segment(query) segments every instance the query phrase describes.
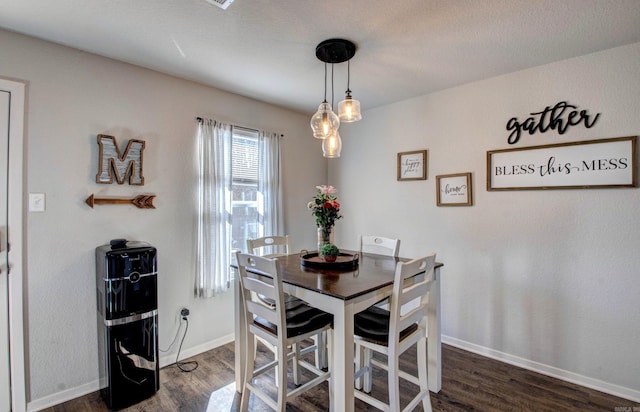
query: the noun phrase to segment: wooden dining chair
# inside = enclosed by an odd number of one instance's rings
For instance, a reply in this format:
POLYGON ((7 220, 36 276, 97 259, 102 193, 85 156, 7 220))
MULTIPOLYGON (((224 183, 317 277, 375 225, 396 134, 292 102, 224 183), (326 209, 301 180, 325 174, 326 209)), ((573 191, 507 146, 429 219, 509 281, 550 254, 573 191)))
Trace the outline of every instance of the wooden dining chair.
MULTIPOLYGON (((270 258, 284 256, 290 253, 291 248, 289 235, 283 236, 268 236, 257 238, 247 239, 247 249, 248 253, 270 258)), ((316 367, 325 369, 328 365, 326 334, 322 333, 313 338, 316 347, 315 356, 316 367)), ((273 306, 274 302, 259 294, 258 298, 262 300, 265 304, 273 306)), ((298 299, 285 293, 285 303, 298 299)), ((277 356, 275 347, 269 345, 263 341, 264 344, 277 356)))
POLYGON ((299 300, 285 303, 278 260, 236 252, 247 330, 247 336, 245 342, 245 353, 248 358, 245 363, 243 389, 240 408, 243 412, 248 410, 249 396, 253 393, 276 411, 285 411, 286 403, 296 396, 329 379, 331 373, 317 368, 300 357, 299 343, 321 332, 327 332, 331 354, 331 326, 333 319, 332 315, 310 306, 299 300), (258 336, 276 347, 277 353, 275 360, 255 370, 254 336, 258 336), (293 360, 295 377, 295 368, 302 367, 313 373, 315 377, 293 390, 288 391, 287 378, 287 367, 290 360, 293 360), (280 384, 276 386, 277 397, 275 400, 254 380, 260 376, 274 367, 280 384), (274 306, 267 306, 256 298, 257 294, 261 294, 275 301, 274 306), (288 348, 294 348, 291 352, 288 348))
POLYGON ((373 306, 355 315, 354 336, 356 348, 362 351, 362 361, 356 360, 356 378, 364 377, 364 391, 355 390, 355 397, 383 411, 410 411, 422 402, 424 411, 432 411, 427 380, 427 361, 426 330, 428 295, 434 276, 435 253, 405 263, 401 262, 397 264, 392 294, 389 300, 389 311, 373 306), (387 370, 388 392, 388 404, 372 396, 372 366, 380 367, 387 370), (417 345, 417 377, 400 369, 400 355, 415 344, 417 345), (402 410, 400 406, 400 382, 401 378, 419 387, 419 392, 402 410), (372 350, 387 356, 387 363, 373 359, 372 350), (403 305, 407 310, 403 311, 403 305))
POLYGON ((284 236, 268 236, 257 238, 247 239, 247 253, 266 257, 274 257, 286 255, 290 253, 290 243, 288 235, 284 236))
MULTIPOLYGON (((390 238, 380 236, 368 235, 360 235, 360 257, 365 253, 369 253, 386 256, 398 257, 399 255, 400 239, 390 238)), ((386 298, 375 304, 377 306, 388 311, 389 298, 386 298)), ((362 352, 361 348, 356 346, 355 356, 356 365, 361 363, 362 352)), ((355 386, 357 390, 362 388, 362 379, 356 379, 355 386)))
POLYGON ((388 238, 379 236, 362 235, 364 236, 360 236, 360 256, 363 253, 371 253, 380 255, 397 257, 399 253, 400 241, 399 239, 388 238))
MULTIPOLYGON (((360 256, 364 253, 371 253, 386 256, 398 257, 400 244, 400 239, 389 238, 378 236, 372 236, 369 235, 365 236, 360 236, 360 256)), ((384 309, 388 309, 388 299, 384 299, 376 304, 384 309)))

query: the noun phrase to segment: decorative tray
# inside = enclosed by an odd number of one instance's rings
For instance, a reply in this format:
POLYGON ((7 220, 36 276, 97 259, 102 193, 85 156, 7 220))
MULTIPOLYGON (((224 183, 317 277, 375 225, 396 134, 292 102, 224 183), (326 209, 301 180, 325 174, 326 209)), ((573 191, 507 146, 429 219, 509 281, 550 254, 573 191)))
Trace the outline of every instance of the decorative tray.
POLYGON ((321 257, 317 251, 313 252, 309 252, 303 249, 300 253, 300 262, 302 266, 313 268, 336 270, 352 270, 357 268, 359 256, 357 253, 353 254, 340 252, 335 262, 327 262, 321 257))

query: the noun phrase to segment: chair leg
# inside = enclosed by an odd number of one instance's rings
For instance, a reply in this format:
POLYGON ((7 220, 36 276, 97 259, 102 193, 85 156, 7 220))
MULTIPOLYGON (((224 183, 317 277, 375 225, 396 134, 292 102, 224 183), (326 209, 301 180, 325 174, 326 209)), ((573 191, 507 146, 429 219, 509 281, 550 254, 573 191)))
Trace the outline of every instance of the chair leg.
MULTIPOLYGON (((286 408, 287 400, 287 354, 287 347, 278 347, 277 351, 279 361, 276 370, 276 376, 279 380, 280 384, 277 388, 277 412, 285 412, 286 408)), ((297 361, 294 357, 293 363, 296 365, 297 361)))
MULTIPOLYGON (((293 379, 295 385, 300 385, 300 368, 299 364, 300 356, 300 343, 293 343, 292 348, 294 355, 292 363, 293 379)), ((282 364, 281 367, 286 369, 287 368, 286 364, 282 364)))
MULTIPOLYGON (((268 347, 268 348, 274 355, 274 360, 276 361, 278 360, 278 356, 277 347, 272 345, 264 340, 264 345, 268 347)), ((278 363, 275 367, 275 384, 277 388, 279 385, 279 378, 278 369, 280 366, 278 363)))
POLYGON ((329 330, 325 331, 326 342, 327 348, 327 368, 330 373, 332 369, 331 361, 330 363, 328 359, 332 359, 333 353, 333 332, 330 328, 329 330))
POLYGON ((255 335, 252 336, 248 336, 245 342, 246 348, 245 352, 247 355, 248 359, 245 360, 244 380, 242 384, 242 392, 240 410, 242 412, 248 412, 248 407, 250 395, 250 391, 248 388, 248 383, 252 381, 255 364, 256 352, 256 339, 255 335))
POLYGON ((399 355, 390 353, 388 357, 388 382, 389 402, 390 410, 395 411, 400 411, 399 377, 399 355))
POLYGON ((255 335, 253 335, 253 359, 256 359, 257 357, 257 351, 258 343, 259 341, 257 336, 255 335))
POLYGON ((372 376, 373 372, 372 367, 372 353, 371 349, 362 346, 363 366, 367 368, 367 372, 364 375, 364 391, 367 393, 371 393, 372 389, 372 376))
MULTIPOLYGON (((361 370, 362 370, 364 366, 363 357, 362 353, 363 349, 360 345, 356 343, 355 346, 355 358, 354 360, 356 373, 361 370)), ((361 375, 360 377, 356 378, 355 383, 355 387, 358 391, 362 389, 362 384, 363 380, 361 375)))
POLYGON ((422 399, 423 409, 426 412, 431 412, 432 410, 430 398, 430 394, 428 386, 428 377, 427 370, 428 366, 427 361, 427 353, 426 338, 422 337, 417 343, 417 354, 418 372, 418 376, 420 387, 421 392, 426 391, 426 396, 422 399))
POLYGON ((327 368, 328 366, 327 355, 327 351, 326 332, 320 332, 314 337, 317 348, 315 354, 315 363, 317 368, 320 369, 327 368))

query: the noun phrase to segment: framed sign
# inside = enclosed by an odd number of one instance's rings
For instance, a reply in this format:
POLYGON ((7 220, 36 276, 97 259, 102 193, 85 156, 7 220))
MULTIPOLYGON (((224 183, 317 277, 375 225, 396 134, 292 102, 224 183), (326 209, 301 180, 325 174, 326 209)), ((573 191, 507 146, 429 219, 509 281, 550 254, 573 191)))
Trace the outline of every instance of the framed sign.
POLYGON ((471 173, 459 173, 457 174, 442 175, 436 176, 437 202, 437 206, 472 206, 472 196, 471 173))
POLYGON ((427 150, 417 150, 419 151, 402 152, 397 154, 397 181, 414 180, 427 180, 427 150))
POLYGON ((615 138, 547 145, 491 151, 487 151, 487 191, 512 190, 560 189, 636 187, 637 181, 636 150, 636 136, 615 138))

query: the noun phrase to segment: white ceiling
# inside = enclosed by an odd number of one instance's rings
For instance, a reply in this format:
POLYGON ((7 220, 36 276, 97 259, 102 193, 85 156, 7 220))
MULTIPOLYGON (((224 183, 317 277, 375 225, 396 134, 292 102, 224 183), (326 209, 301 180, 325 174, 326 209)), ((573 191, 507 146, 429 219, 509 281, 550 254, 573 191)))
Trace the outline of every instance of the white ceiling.
MULTIPOLYGON (((353 41, 359 47, 351 63, 351 88, 354 98, 360 100, 364 110, 481 79, 640 41, 640 0, 235 0, 226 11, 200 0, 0 0, 0 27, 156 70, 306 113, 312 114, 323 99, 324 64, 315 57, 315 46, 325 39, 339 37, 353 41)), ((346 87, 346 63, 335 65, 335 106, 343 98, 346 87)), ((331 101, 330 82, 327 100, 331 101)))

